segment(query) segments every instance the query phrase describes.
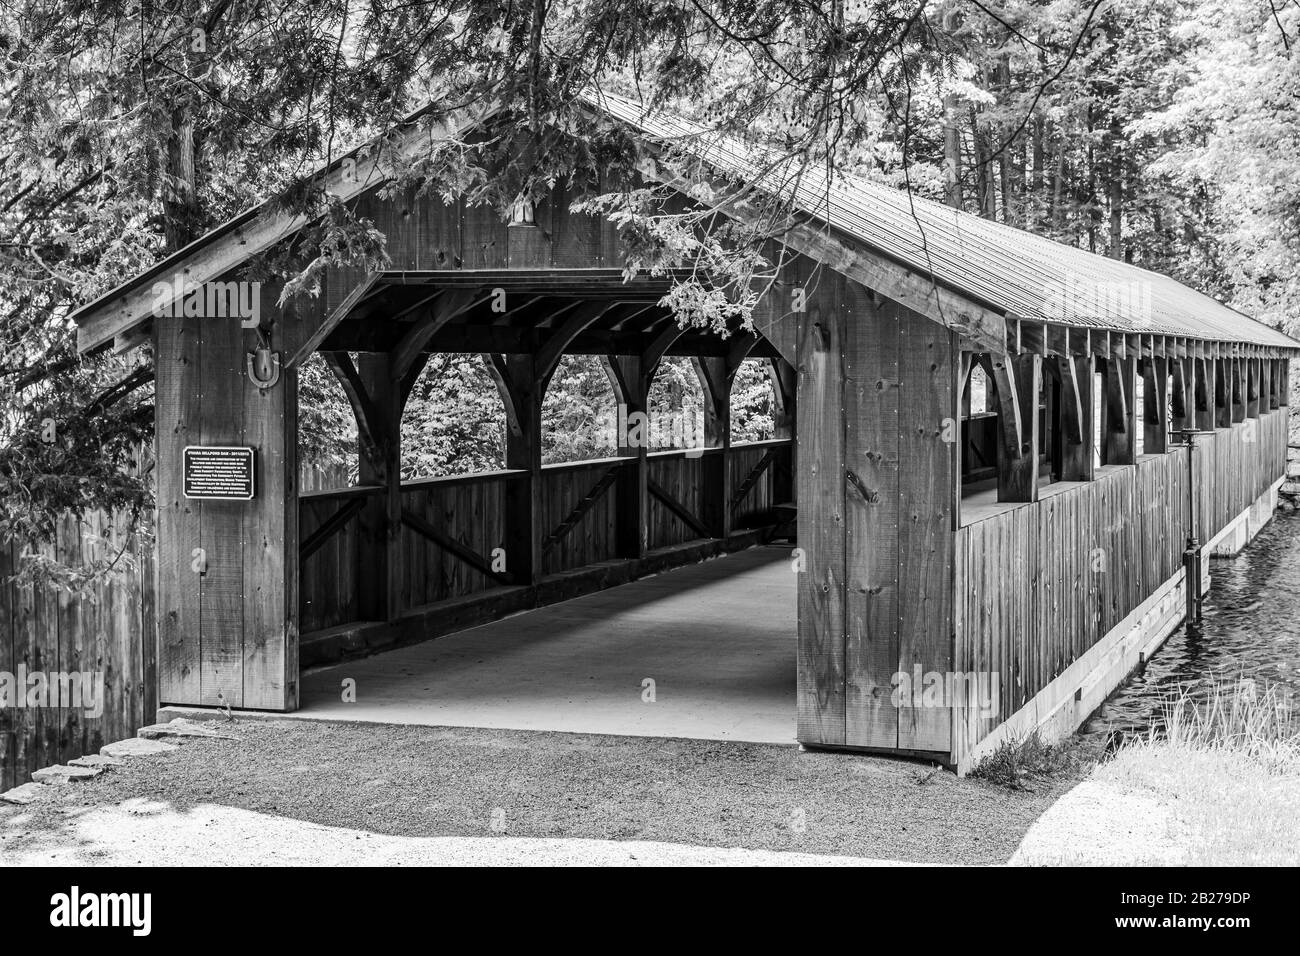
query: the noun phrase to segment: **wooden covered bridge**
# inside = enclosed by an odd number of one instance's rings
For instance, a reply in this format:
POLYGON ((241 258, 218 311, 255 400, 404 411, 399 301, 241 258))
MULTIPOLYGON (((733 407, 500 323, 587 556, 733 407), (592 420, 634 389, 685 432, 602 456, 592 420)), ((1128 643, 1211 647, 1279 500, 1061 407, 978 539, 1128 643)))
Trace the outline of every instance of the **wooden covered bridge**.
MULTIPOLYGON (((788 502, 797 506, 797 706, 791 735, 809 745, 920 754, 963 768, 1010 734, 1071 731, 1177 625, 1184 611, 1184 545, 1190 530, 1207 550, 1237 547, 1266 520, 1284 471, 1289 360, 1299 343, 1167 278, 861 181, 800 179, 791 197, 800 214, 783 236, 786 259, 755 313, 755 332, 724 337, 679 325, 661 302, 671 276, 623 278, 620 236, 608 222, 569 211, 575 192, 564 185, 507 224, 491 211, 409 193, 381 199, 384 150, 353 154, 320 173, 321 183, 387 234, 390 271, 329 270, 320 298, 277 307, 278 288, 259 287, 259 329, 212 306, 249 258, 290 240, 304 223, 271 204, 256 207, 75 314, 83 352, 153 343, 157 359, 158 699, 165 704, 295 710, 302 667, 423 639, 766 540, 788 502), (663 356, 692 356, 704 386, 709 447, 699 455, 622 446, 616 459, 542 466, 542 399, 563 354, 598 355, 628 412, 641 410, 663 356), (429 354, 481 353, 501 394, 509 431, 503 470, 403 485, 399 471, 402 409, 429 354), (315 351, 326 355, 357 413, 360 486, 310 495, 299 489, 297 368, 315 351), (730 380, 743 358, 768 360, 779 412, 773 441, 732 446, 728 425, 730 380), (193 288, 179 308, 159 307, 159 289, 193 288), (1197 429, 1191 453, 1176 434, 1197 429)), ((757 175, 749 149, 603 95, 591 107, 638 134, 644 175, 672 183, 669 167, 655 162, 663 143, 689 141, 720 175, 757 175)), ((439 133, 414 123, 386 141, 403 156, 418 155, 439 133)))

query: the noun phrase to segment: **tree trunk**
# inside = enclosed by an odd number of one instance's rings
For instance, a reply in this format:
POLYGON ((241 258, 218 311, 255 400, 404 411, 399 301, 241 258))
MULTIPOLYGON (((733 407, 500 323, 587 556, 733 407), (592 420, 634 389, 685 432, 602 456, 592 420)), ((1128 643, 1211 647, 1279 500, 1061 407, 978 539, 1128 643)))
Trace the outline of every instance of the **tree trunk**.
POLYGON ((1067 171, 1064 136, 1059 136, 1053 187, 1052 208, 1051 213, 1055 231, 1059 237, 1065 230, 1064 189, 1067 171))
POLYGON ((1044 194, 1044 167, 1045 153, 1043 140, 1044 130, 1044 122, 1041 116, 1034 119, 1031 129, 1031 158, 1032 170, 1031 174, 1032 208, 1034 221, 1041 226, 1046 218, 1044 214, 1046 206, 1044 194))
POLYGON ((1122 132, 1117 118, 1112 117, 1109 129, 1109 161, 1107 165, 1108 180, 1109 232, 1108 255, 1116 260, 1124 258, 1122 235, 1124 154, 1122 132))
POLYGON ((956 209, 962 209, 961 170, 961 139, 956 112, 957 108, 956 97, 950 94, 944 97, 943 129, 944 143, 945 203, 956 209))
POLYGON ((172 134, 168 142, 167 163, 162 184, 164 221, 164 235, 168 252, 175 252, 187 245, 196 237, 198 222, 195 141, 195 120, 187 106, 174 110, 172 118, 172 134))

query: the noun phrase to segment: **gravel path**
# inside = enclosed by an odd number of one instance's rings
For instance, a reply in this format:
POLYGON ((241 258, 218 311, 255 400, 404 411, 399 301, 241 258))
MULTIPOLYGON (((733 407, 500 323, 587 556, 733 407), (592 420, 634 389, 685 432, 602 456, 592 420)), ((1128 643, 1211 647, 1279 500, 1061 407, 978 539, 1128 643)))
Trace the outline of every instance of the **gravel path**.
POLYGON ((923 863, 993 864, 1007 861, 1034 820, 1071 784, 1065 780, 1034 793, 1015 792, 904 761, 755 744, 472 729, 257 720, 216 724, 240 740, 188 740, 178 751, 132 760, 92 781, 65 785, 27 807, 0 805, 0 862, 226 863, 469 862, 525 863, 548 862, 772 862, 771 853, 923 863))

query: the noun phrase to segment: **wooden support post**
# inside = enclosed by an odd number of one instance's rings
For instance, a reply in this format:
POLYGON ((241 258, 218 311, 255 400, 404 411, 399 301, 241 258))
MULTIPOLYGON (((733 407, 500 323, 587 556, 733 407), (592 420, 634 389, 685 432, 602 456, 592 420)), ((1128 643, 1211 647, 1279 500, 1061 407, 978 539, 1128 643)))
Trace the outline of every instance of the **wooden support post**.
POLYGON ((711 537, 724 538, 730 534, 732 525, 730 504, 731 486, 729 467, 731 390, 734 370, 729 370, 726 357, 693 358, 693 364, 703 392, 704 426, 704 443, 707 451, 703 459, 703 521, 711 537))
POLYGON ((370 498, 359 516, 361 535, 361 558, 358 571, 358 594, 362 619, 396 621, 403 609, 401 597, 402 565, 401 532, 401 451, 400 428, 403 405, 400 384, 393 377, 391 355, 384 353, 358 353, 357 373, 375 420, 368 422, 376 456, 359 455, 359 480, 362 485, 378 485, 383 492, 370 498))
POLYGON ((1229 409, 1230 423, 1238 423, 1246 418, 1245 410, 1244 379, 1242 363, 1240 357, 1234 356, 1227 360, 1227 367, 1226 374, 1228 379, 1229 409))
POLYGON ((1196 419, 1196 384, 1197 362, 1189 358, 1180 358, 1172 361, 1173 391, 1171 416, 1173 429, 1177 430, 1197 428, 1196 419))
POLYGON ((1063 444, 1060 423, 1060 409, 1063 401, 1059 369, 1050 357, 1044 356, 1042 367, 1044 375, 1043 386, 1044 412, 1042 422, 1043 429, 1042 444, 1046 452, 1051 480, 1059 480, 1063 464, 1063 444))
POLYGON ((616 487, 616 539, 619 556, 627 558, 643 558, 648 550, 648 527, 650 498, 648 488, 648 460, 649 424, 646 418, 650 382, 644 371, 641 356, 637 355, 608 356, 605 366, 621 406, 618 413, 619 433, 618 456, 628 459, 620 472, 616 487))
POLYGON ((1143 361, 1143 450, 1145 454, 1162 454, 1167 451, 1168 437, 1168 405, 1169 383, 1168 360, 1163 357, 1151 357, 1143 361))
POLYGON ((505 462, 507 469, 518 470, 507 482, 505 532, 506 572, 516 584, 536 584, 542 575, 543 531, 540 521, 541 446, 542 410, 544 384, 539 378, 534 355, 518 354, 494 358, 499 374, 498 385, 503 384, 509 397, 509 407, 505 462))
POLYGON ((1228 359, 1215 356, 1211 360, 1214 372, 1214 385, 1213 389, 1214 403, 1214 428, 1228 428, 1232 421, 1232 404, 1231 383, 1232 377, 1228 359))
POLYGON ((1062 379, 1062 458, 1061 479, 1067 481, 1092 481, 1094 476, 1094 360, 1090 355, 1057 359, 1062 379))
POLYGON ((774 438, 790 440, 790 444, 775 465, 772 473, 773 491, 773 501, 779 504, 795 501, 795 483, 797 447, 795 426, 797 417, 796 401, 797 387, 797 374, 793 366, 783 358, 777 357, 769 360, 769 374, 775 400, 773 414, 774 438))
POLYGON ((993 362, 999 409, 1002 439, 998 445, 998 501, 1031 502, 1038 500, 1039 432, 1040 428, 1039 397, 1042 381, 1042 358, 1034 352, 1019 355, 995 356, 993 362))
POLYGON ((1202 431, 1213 431, 1217 425, 1216 371, 1213 361, 1205 357, 1200 357, 1195 360, 1195 396, 1194 407, 1195 427, 1202 431))
POLYGON ((1279 360, 1279 385, 1278 394, 1280 406, 1289 406, 1291 395, 1290 360, 1288 358, 1279 360))
POLYGON ((1171 381, 1171 388, 1169 418, 1171 430, 1176 431, 1189 426, 1185 424, 1188 414, 1186 382, 1187 372, 1185 359, 1169 359, 1169 370, 1171 381))
POLYGON ((1134 464, 1136 459, 1136 435, 1138 426, 1135 403, 1136 358, 1130 354, 1123 357, 1113 356, 1106 361, 1103 373, 1102 432, 1102 464, 1107 465, 1134 464))
POLYGON ((619 302, 589 302, 561 311, 554 326, 535 353, 506 355, 486 353, 484 360, 505 406, 507 418, 505 467, 513 471, 506 484, 505 576, 517 584, 535 585, 543 574, 544 541, 547 530, 542 528, 540 503, 541 471, 542 405, 547 386, 569 343, 619 302))
MULTIPOLYGON (((159 316, 154 323, 156 375, 158 703, 290 711, 298 706, 298 551, 297 369, 283 367, 277 383, 263 388, 250 381, 245 362, 258 343, 255 332, 224 316, 190 317, 159 316), (246 446, 254 449, 255 496, 249 501, 197 500, 184 494, 183 448, 200 444, 246 446)), ((300 346, 307 322, 277 306, 279 288, 268 282, 259 289, 261 322, 271 349, 283 358, 300 346)))
POLYGON ((1261 377, 1260 396, 1260 403, 1261 413, 1276 409, 1274 387, 1274 361, 1264 357, 1260 362, 1261 377))
POLYGON ((1256 358, 1249 358, 1245 360, 1246 380, 1245 390, 1246 412, 1246 418, 1258 418, 1262 409, 1261 396, 1261 361, 1256 358))

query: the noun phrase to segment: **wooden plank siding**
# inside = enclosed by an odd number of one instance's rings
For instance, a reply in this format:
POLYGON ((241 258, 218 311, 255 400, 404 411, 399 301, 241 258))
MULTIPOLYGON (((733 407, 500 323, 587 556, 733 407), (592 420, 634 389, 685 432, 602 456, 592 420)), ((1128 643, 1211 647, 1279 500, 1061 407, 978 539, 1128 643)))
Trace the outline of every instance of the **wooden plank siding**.
POLYGON ((952 663, 953 489, 956 479, 957 341, 952 334, 920 315, 836 275, 822 273, 809 293, 799 341, 798 462, 800 539, 806 564, 799 586, 798 739, 808 745, 892 750, 946 756, 950 748, 951 719, 944 707, 912 706, 912 700, 893 698, 900 672, 947 673, 952 663))
MULTIPOLYGON (((900 712, 892 699, 892 681, 899 668, 900 563, 899 559, 900 335, 892 304, 880 306, 861 287, 851 283, 845 290, 849 315, 844 358, 845 508, 846 745, 891 749, 899 745, 900 712)), ((817 454, 814 446, 805 442, 805 455, 817 454)))
MULTIPOLYGON (((506 491, 515 472, 503 471, 407 482, 402 485, 402 507, 490 561, 494 549, 503 547, 506 491)), ((320 631, 363 620, 358 591, 363 550, 359 523, 354 517, 301 562, 301 632, 320 631)), ((478 593, 499 585, 415 530, 404 526, 401 535, 403 577, 400 590, 403 610, 478 593)), ((619 558, 617 537, 618 485, 614 482, 544 555, 543 574, 557 574, 619 558)), ((542 466, 539 517, 543 539, 559 528, 612 465, 622 467, 627 460, 614 458, 542 466)), ((789 468, 790 440, 735 444, 729 464, 729 496, 734 496, 751 469, 771 450, 777 451, 777 459, 753 485, 737 507, 738 527, 756 527, 771 521, 776 468, 789 468)), ((649 454, 651 478, 697 516, 703 507, 701 477, 704 460, 714 451, 705 449, 701 455, 677 450, 649 454)), ((352 498, 378 494, 380 489, 360 487, 303 492, 299 500, 300 536, 304 542, 352 498)), ((650 549, 665 548, 699 539, 699 535, 658 499, 650 502, 650 549)))
MULTIPOLYGON (((1167 454, 1141 456, 1134 466, 1103 466, 1093 482, 1068 482, 1049 487, 1039 503, 1017 505, 976 518, 957 531, 954 620, 954 671, 1000 677, 996 715, 981 715, 972 696, 959 701, 954 721, 958 749, 968 750, 1037 694, 1180 570, 1187 528, 1187 448, 1175 445, 1167 454)), ((1286 410, 1280 409, 1198 438, 1195 453, 1197 535, 1202 545, 1246 509, 1285 472, 1286 410)))
POLYGON ((135 735, 137 728, 152 721, 158 703, 156 695, 155 556, 149 538, 128 537, 128 516, 94 512, 80 522, 70 516, 60 522, 57 540, 45 549, 51 556, 56 549, 63 560, 79 563, 124 552, 118 573, 95 582, 86 592, 74 594, 11 579, 22 563, 21 549, 15 542, 0 542, 0 673, 20 674, 85 671, 103 676, 102 715, 88 716, 78 700, 47 707, 15 707, 13 700, 0 707, 0 792, 27 781, 34 770, 95 752, 106 743, 135 735))
MULTIPOLYGON (((297 696, 298 576, 297 369, 283 369, 276 386, 263 390, 252 384, 245 372, 246 356, 256 344, 254 332, 241 326, 238 318, 158 318, 155 323, 157 418, 156 422, 160 656, 159 695, 161 703, 217 705, 276 710, 294 710, 297 696), (255 449, 256 495, 252 501, 196 501, 183 497, 182 450, 190 444, 248 445, 255 449)), ((277 285, 265 284, 257 289, 263 323, 270 329, 271 348, 288 356, 314 326, 290 309, 279 308, 277 285)))
POLYGON ((781 487, 788 489, 792 466, 793 441, 780 438, 768 441, 734 444, 729 447, 727 458, 727 487, 732 495, 726 506, 735 505, 732 515, 732 528, 746 528, 770 523, 772 519, 772 507, 790 500, 790 492, 782 498, 781 487), (740 500, 735 499, 741 485, 754 467, 758 466, 770 450, 776 453, 771 462, 740 500))

